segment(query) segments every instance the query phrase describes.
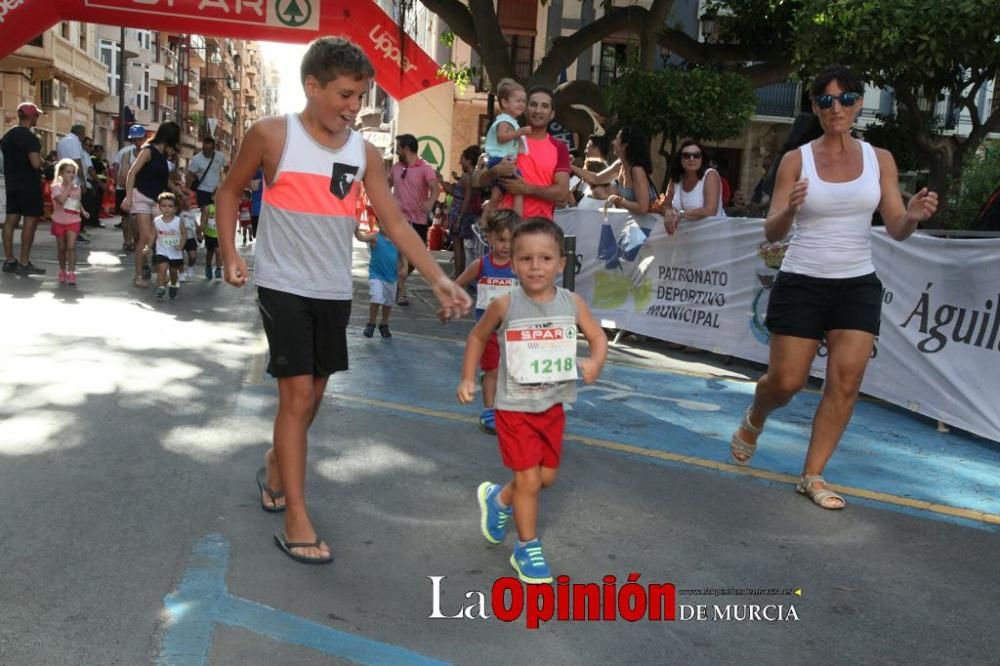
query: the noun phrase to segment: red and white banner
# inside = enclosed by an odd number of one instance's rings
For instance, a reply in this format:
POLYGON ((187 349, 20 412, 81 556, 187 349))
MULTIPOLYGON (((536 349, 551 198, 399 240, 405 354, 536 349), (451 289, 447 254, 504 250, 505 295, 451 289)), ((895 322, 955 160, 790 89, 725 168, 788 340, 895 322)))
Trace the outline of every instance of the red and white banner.
POLYGON ((183 33, 294 43, 303 43, 324 35, 342 35, 357 43, 368 55, 375 67, 378 84, 397 101, 446 81, 437 75, 438 65, 414 42, 404 35, 402 42, 397 24, 373 0, 176 0, 0 0, 0 57, 6 56, 60 20, 75 20, 91 23, 183 33))

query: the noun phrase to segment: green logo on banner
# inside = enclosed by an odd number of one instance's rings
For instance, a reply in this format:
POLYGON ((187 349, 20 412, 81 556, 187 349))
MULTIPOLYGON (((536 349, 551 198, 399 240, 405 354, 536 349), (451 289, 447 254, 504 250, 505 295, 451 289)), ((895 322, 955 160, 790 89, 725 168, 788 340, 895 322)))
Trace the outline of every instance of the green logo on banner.
POLYGON ((276 13, 279 20, 285 25, 292 27, 298 27, 304 25, 310 20, 312 13, 312 8, 310 0, 279 0, 276 4, 276 13))
POLYGON ((419 157, 432 166, 439 174, 444 166, 445 156, 444 146, 441 141, 434 136, 426 135, 418 138, 418 153, 419 157))

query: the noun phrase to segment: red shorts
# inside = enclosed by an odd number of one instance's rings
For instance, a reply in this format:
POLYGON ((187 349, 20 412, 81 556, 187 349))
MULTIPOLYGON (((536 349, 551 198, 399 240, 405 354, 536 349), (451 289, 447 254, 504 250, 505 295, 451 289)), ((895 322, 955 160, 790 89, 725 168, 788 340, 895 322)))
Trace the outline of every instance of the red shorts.
POLYGON ((529 413, 497 409, 494 413, 500 453, 504 465, 515 471, 541 466, 555 469, 559 467, 565 423, 565 415, 561 402, 540 413, 529 413))
POLYGON ((490 372, 498 369, 500 358, 500 352, 496 331, 490 335, 480 360, 480 369, 484 372, 490 372))
POLYGON ((51 235, 58 237, 56 238, 65 236, 67 232, 72 232, 78 234, 81 232, 82 222, 76 222, 68 224, 65 224, 53 222, 50 226, 51 235))

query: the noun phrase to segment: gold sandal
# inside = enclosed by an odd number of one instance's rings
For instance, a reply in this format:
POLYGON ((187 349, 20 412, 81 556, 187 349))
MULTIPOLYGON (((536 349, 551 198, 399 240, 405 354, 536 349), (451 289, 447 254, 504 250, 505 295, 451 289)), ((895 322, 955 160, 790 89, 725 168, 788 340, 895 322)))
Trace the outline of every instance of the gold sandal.
POLYGON ((842 510, 846 505, 845 500, 837 493, 827 488, 814 489, 815 484, 820 483, 826 484, 827 483, 821 475, 806 475, 802 474, 799 482, 796 486, 796 491, 801 494, 807 497, 815 504, 826 510, 842 510), (830 504, 831 500, 835 504, 830 504))
POLYGON ((734 433, 731 438, 731 455, 734 461, 738 464, 744 466, 749 464, 757 448, 757 444, 744 441, 739 435, 739 429, 744 429, 753 434, 758 435, 762 432, 762 428, 754 427, 750 421, 749 417, 752 406, 747 408, 739 427, 734 433), (743 456, 742 460, 737 454, 743 456))

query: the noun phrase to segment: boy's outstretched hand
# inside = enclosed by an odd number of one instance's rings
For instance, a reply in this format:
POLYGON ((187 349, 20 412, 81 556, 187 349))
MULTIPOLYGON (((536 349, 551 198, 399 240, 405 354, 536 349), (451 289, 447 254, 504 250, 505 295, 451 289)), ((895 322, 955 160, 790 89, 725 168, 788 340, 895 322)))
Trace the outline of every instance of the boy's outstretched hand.
POLYGON ((475 391, 475 382, 472 380, 462 380, 458 386, 457 391, 457 397, 460 404, 467 404, 473 401, 475 391))
POLYGON ((242 287, 248 282, 248 273, 245 261, 242 256, 237 255, 230 261, 224 263, 224 271, 225 281, 229 284, 236 287, 242 287))
POLYGON ((597 379, 601 371, 601 366, 592 359, 588 358, 582 358, 578 360, 578 366, 585 384, 593 384, 597 379))
POLYGON ((445 277, 433 284, 433 291, 441 306, 438 312, 439 318, 443 321, 460 318, 471 310, 472 302, 468 293, 448 278, 445 277))

